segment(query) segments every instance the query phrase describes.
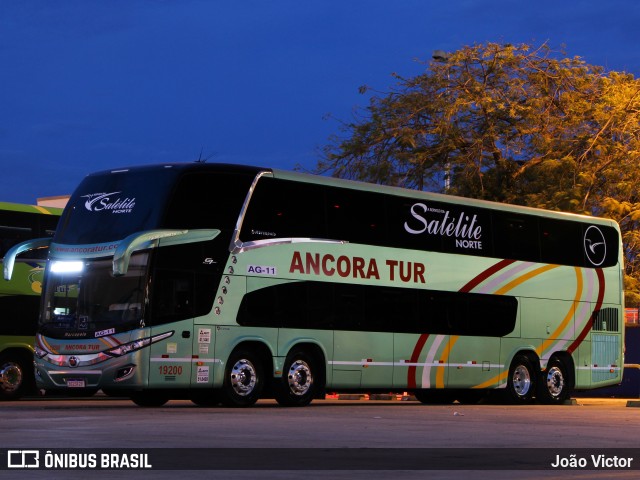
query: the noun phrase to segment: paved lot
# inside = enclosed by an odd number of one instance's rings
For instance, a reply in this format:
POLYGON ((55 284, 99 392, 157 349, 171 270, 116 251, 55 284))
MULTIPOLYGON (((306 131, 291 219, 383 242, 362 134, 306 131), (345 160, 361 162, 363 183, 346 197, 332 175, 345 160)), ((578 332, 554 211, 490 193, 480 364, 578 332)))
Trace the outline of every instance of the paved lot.
MULTIPOLYGON (((378 462, 388 468, 381 472, 373 461, 370 470, 312 472, 296 456, 301 448, 317 449, 311 453, 326 449, 327 461, 333 461, 331 455, 342 449, 373 448, 415 453, 418 449, 457 448, 462 455, 451 462, 463 461, 465 453, 482 451, 491 456, 497 451, 504 455, 504 461, 518 470, 519 460, 531 449, 549 449, 547 453, 569 454, 568 449, 580 449, 587 454, 598 449, 607 449, 608 453, 636 451, 640 468, 640 408, 630 406, 638 401, 582 398, 562 406, 453 405, 431 406, 412 401, 350 400, 334 399, 314 402, 307 408, 282 408, 272 401, 262 401, 251 409, 200 408, 187 401, 173 401, 161 408, 149 409, 137 407, 127 400, 96 397, 89 399, 32 399, 0 403, 1 421, 0 448, 77 449, 96 449, 121 448, 135 450, 150 448, 177 449, 226 449, 225 453, 238 459, 235 470, 185 471, 184 478, 372 478, 462 478, 462 471, 404 471, 401 461, 391 472, 381 455, 378 462), (255 449, 266 449, 282 462, 284 471, 243 471, 255 449)), ((615 470, 546 471, 522 470, 514 474, 519 478, 639 478, 640 471, 615 470)), ((182 475, 175 471, 95 472, 90 475, 106 478, 175 478, 182 475)), ((476 471, 472 478, 513 478, 514 471, 476 471)), ((15 478, 42 478, 43 472, 13 472, 15 478)), ((67 471, 64 478, 86 478, 87 473, 67 471)), ((409 463, 416 459, 408 456, 409 463)))

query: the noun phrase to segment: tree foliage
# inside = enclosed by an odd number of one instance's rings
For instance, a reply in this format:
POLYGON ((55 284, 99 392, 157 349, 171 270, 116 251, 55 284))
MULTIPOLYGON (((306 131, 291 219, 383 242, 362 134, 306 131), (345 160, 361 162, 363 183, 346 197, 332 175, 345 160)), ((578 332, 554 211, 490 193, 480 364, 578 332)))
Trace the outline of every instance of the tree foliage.
POLYGON ((606 72, 603 67, 588 65, 579 57, 567 58, 546 46, 488 44, 463 47, 440 61, 423 62, 425 73, 407 79, 395 74, 396 84, 389 92, 375 92, 361 86, 361 93, 371 93, 369 104, 355 120, 344 124, 345 136, 332 138, 316 168, 317 172, 340 177, 425 190, 446 192, 451 194, 543 208, 612 218, 621 224, 626 260, 626 284, 628 305, 640 305, 640 199, 638 193, 640 174, 640 82, 628 73, 606 72))

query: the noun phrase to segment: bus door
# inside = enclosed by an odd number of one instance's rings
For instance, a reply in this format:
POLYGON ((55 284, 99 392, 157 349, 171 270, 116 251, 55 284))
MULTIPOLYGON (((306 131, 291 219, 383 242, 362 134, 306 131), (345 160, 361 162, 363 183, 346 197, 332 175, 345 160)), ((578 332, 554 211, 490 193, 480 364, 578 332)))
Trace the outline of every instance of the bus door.
POLYGON ((153 336, 172 331, 173 335, 166 340, 150 345, 149 386, 156 388, 182 388, 190 386, 192 373, 194 334, 193 308, 194 304, 194 272, 166 269, 158 269, 155 273, 152 300, 151 335, 153 336))

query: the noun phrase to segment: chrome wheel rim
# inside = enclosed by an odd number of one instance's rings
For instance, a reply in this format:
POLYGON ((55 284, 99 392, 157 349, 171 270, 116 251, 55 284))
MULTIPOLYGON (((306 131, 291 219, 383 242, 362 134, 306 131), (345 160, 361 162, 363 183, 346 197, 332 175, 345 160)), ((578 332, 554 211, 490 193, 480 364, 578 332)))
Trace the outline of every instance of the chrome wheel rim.
POLYGON ((553 397, 559 397, 562 393, 564 389, 565 384, 564 377, 562 371, 559 367, 555 366, 548 370, 546 377, 546 383, 549 394, 553 397))
POLYGON ((296 395, 301 396, 307 393, 311 387, 313 380, 311 370, 308 364, 301 360, 297 360, 290 367, 287 375, 288 385, 291 392, 296 395))
POLYGON ((514 369, 513 378, 512 376, 513 386, 515 391, 518 396, 522 397, 527 395, 531 387, 531 378, 529 370, 523 365, 519 365, 514 369))
POLYGON ((248 359, 241 359, 235 363, 230 373, 230 381, 233 391, 240 396, 246 396, 251 394, 256 387, 257 379, 256 370, 253 364, 248 359))

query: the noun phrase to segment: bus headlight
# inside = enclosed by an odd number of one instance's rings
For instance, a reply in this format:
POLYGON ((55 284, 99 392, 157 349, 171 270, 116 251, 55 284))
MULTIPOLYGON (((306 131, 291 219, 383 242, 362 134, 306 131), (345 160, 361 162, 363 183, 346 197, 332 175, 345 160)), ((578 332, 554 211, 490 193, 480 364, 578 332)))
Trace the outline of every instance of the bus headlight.
POLYGON ((84 265, 82 261, 52 261, 50 269, 52 273, 78 273, 82 271, 84 265))
POLYGON ((114 357, 122 356, 143 348, 170 337, 174 334, 174 330, 157 335, 137 340, 123 344, 103 352, 105 354, 114 357))

